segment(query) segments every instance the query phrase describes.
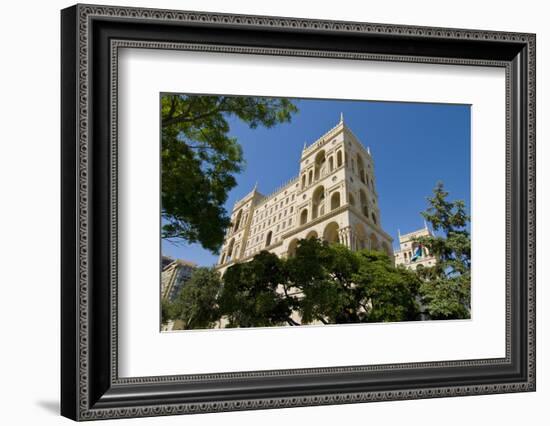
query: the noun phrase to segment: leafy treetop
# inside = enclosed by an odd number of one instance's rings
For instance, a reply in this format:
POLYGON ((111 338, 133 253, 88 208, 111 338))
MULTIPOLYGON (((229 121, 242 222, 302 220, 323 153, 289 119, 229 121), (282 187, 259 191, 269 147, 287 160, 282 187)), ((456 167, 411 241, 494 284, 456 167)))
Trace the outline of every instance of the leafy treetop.
POLYGON ((436 265, 429 268, 419 268, 418 272, 423 282, 420 290, 428 315, 435 319, 453 319, 470 317, 471 244, 469 232, 467 226, 470 219, 466 212, 464 201, 458 200, 451 202, 447 200, 449 193, 445 191, 443 183, 438 182, 433 191, 433 196, 428 198, 429 207, 421 214, 431 225, 436 233, 443 234, 418 238, 417 240, 427 248, 437 259, 436 265))
POLYGON ((162 146, 161 150, 162 178, 162 238, 176 243, 182 241, 190 243, 199 242, 206 249, 216 253, 223 241, 225 229, 230 225, 230 220, 224 207, 229 192, 236 184, 235 175, 243 170, 244 162, 242 150, 236 138, 229 136, 230 127, 228 119, 236 117, 253 129, 259 126, 270 127, 290 121, 297 108, 290 100, 283 98, 240 97, 234 96, 199 96, 167 94, 161 97, 162 146))

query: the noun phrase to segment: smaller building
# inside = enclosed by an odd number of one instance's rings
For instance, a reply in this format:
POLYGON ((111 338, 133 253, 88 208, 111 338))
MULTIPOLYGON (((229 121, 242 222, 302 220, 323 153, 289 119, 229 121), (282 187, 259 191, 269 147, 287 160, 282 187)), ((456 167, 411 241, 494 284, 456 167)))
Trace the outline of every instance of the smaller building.
POLYGON ((162 256, 161 259, 161 267, 163 271, 167 266, 168 266, 173 263, 175 259, 172 258, 168 256, 162 256))
POLYGON ((394 252, 395 266, 402 265, 410 269, 415 270, 420 265, 427 267, 435 266, 436 258, 429 253, 428 249, 417 241, 415 239, 428 236, 434 236, 425 224, 425 227, 419 230, 403 235, 399 234, 399 239, 400 249, 395 251, 394 252))
POLYGON ((162 256, 161 265, 162 265, 161 282, 161 300, 174 301, 184 285, 190 278, 197 265, 194 263, 179 259, 173 259, 166 256, 162 256))

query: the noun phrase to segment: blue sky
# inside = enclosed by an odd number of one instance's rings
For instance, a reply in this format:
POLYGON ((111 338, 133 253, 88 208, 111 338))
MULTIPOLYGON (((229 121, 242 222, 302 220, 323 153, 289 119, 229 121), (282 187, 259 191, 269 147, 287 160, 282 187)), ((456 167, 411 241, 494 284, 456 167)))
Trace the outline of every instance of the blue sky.
MULTIPOLYGON (((300 156, 305 141, 309 145, 338 123, 341 112, 347 125, 365 146, 370 148, 373 157, 381 217, 381 227, 394 238, 394 247, 398 247, 397 232, 406 233, 423 227, 423 219, 420 214, 427 206, 426 197, 431 195, 433 188, 438 180, 442 180, 451 200, 462 199, 470 209, 470 105, 465 105, 296 99, 295 103, 299 109, 290 123, 279 125, 271 129, 259 128, 252 130, 237 119, 230 119, 231 135, 237 137, 243 149, 246 165, 244 171, 236 177, 238 184, 230 193, 225 207, 230 213, 235 202, 248 193, 257 181, 259 191, 267 195, 298 174, 300 156)), ((205 250, 199 245, 177 245, 162 241, 162 254, 183 259, 205 266, 210 266, 217 262, 217 256, 205 250)))

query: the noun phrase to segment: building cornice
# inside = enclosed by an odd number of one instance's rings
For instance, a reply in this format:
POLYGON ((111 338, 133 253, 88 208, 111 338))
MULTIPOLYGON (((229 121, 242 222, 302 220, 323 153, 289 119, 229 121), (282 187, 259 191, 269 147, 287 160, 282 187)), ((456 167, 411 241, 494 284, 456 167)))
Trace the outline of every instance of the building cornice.
POLYGON ((260 203, 257 204, 257 208, 268 202, 272 199, 280 194, 284 190, 289 188, 293 185, 299 181, 299 176, 295 176, 289 180, 274 191, 267 195, 262 199, 260 203))
POLYGON ((344 130, 345 124, 340 122, 335 126, 328 131, 319 138, 312 144, 304 148, 302 152, 302 161, 310 156, 311 156, 314 151, 322 146, 328 142, 337 135, 344 130))

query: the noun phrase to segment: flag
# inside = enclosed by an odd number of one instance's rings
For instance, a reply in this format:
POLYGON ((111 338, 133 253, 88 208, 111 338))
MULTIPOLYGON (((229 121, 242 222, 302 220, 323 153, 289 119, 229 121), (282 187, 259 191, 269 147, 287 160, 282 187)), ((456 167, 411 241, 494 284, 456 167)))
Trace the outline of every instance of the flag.
POLYGON ((417 260, 421 257, 422 257, 422 247, 420 244, 415 250, 414 254, 413 252, 413 257, 411 258, 411 262, 415 262, 417 260))

